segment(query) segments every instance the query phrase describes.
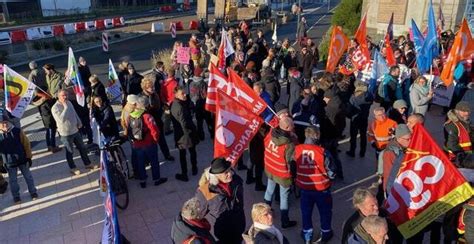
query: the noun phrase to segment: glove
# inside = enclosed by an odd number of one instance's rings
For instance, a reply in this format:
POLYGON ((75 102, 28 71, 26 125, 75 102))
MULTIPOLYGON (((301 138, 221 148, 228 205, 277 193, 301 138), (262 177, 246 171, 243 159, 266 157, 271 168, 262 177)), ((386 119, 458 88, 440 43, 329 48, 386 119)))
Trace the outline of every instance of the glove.
POLYGON ((32 159, 26 159, 26 163, 27 163, 29 169, 32 165, 32 159))

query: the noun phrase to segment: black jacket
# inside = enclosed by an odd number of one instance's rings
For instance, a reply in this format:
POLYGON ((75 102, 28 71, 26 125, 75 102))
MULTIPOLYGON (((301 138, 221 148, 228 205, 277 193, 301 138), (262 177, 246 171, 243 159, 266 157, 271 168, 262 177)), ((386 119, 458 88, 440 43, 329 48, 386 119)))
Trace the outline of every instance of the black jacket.
POLYGON ((94 106, 92 110, 92 115, 96 120, 100 128, 100 130, 104 135, 107 139, 115 138, 119 138, 119 133, 118 124, 113 110, 111 106, 107 104, 103 104, 103 106, 102 107, 98 107, 94 106))
POLYGON ((141 82, 143 78, 144 77, 136 72, 130 75, 126 75, 125 78, 123 86, 123 90, 126 95, 132 94, 137 95, 141 93, 142 92, 141 83, 141 82))
POLYGON ((288 99, 288 107, 291 115, 292 114, 294 113, 293 108, 293 107, 295 103, 300 97, 304 87, 304 84, 301 78, 288 77, 290 88, 290 93, 288 99))
POLYGON ((269 72, 267 73, 263 73, 261 81, 264 83, 265 89, 269 94, 272 102, 274 104, 279 100, 281 87, 278 81, 275 77, 273 72, 267 70, 263 72, 269 72))
POLYGON ((322 136, 326 139, 335 139, 339 138, 342 134, 345 128, 346 124, 346 111, 345 106, 342 102, 339 96, 334 96, 327 104, 325 108, 326 116, 323 120, 321 125, 322 127, 322 136))
POLYGON ((215 239, 211 234, 209 230, 198 226, 193 225, 181 217, 181 212, 173 222, 171 229, 171 233, 172 243, 176 244, 180 244, 185 241, 189 241, 193 236, 196 239, 189 243, 191 244, 203 244, 208 242, 212 243, 216 243, 215 239))
POLYGON ((219 186, 210 185, 208 181, 201 181, 196 193, 196 196, 199 200, 203 209, 206 211, 206 217, 214 228, 214 236, 222 243, 230 244, 242 242, 242 235, 244 232, 246 223, 245 219, 244 206, 243 183, 242 179, 238 175, 234 173, 233 178, 229 186, 231 190, 231 194, 230 198, 219 186))
POLYGON ((172 120, 174 131, 174 137, 176 145, 179 149, 185 149, 190 148, 198 144, 199 140, 197 136, 197 132, 196 127, 193 121, 189 101, 183 101, 176 99, 174 99, 171 105, 171 109, 172 120))
POLYGON ((109 102, 105 87, 101 82, 99 82, 91 86, 91 91, 90 95, 87 99, 88 102, 91 102, 92 97, 101 97, 101 98, 103 102, 108 104, 109 102))
POLYGON ((78 70, 81 77, 81 79, 84 85, 84 87, 87 91, 91 86, 91 82, 90 84, 89 79, 91 75, 91 73, 89 67, 87 65, 83 66, 82 65, 78 65, 78 70))
POLYGON ((307 80, 311 79, 312 75, 313 63, 313 55, 308 51, 306 54, 301 56, 300 59, 301 59, 300 64, 300 70, 302 71, 303 75, 303 77, 307 80))

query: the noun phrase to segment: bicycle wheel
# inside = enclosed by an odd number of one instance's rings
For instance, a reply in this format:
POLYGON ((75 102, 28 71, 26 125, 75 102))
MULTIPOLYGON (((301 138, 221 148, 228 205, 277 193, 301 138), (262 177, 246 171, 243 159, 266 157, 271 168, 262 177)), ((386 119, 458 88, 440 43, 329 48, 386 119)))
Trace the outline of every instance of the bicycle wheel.
POLYGON ((122 147, 120 145, 115 152, 119 165, 120 163, 121 170, 127 179, 130 179, 130 173, 128 163, 128 161, 125 155, 125 153, 122 147))
POLYGON ((118 208, 123 210, 127 208, 129 203, 129 194, 128 187, 125 176, 117 168, 113 167, 112 166, 113 176, 112 188, 115 194, 116 204, 118 208))

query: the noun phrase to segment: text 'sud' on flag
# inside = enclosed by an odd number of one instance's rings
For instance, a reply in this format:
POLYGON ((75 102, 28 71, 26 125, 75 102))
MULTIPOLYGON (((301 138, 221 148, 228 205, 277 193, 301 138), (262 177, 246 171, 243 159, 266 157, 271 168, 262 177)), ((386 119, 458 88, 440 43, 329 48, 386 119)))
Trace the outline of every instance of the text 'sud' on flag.
POLYGON ((326 71, 333 73, 340 59, 343 54, 347 49, 349 42, 349 40, 343 32, 342 27, 338 26, 334 26, 332 32, 330 44, 328 53, 328 57, 326 67, 326 71))
POLYGON ((120 101, 122 94, 121 85, 119 81, 117 73, 111 60, 110 58, 109 60, 108 73, 108 81, 109 81, 108 85, 106 89, 107 95, 111 103, 118 101, 120 101))
POLYGON ((412 138, 395 179, 393 185, 388 194, 388 198, 385 202, 385 207, 390 215, 390 219, 395 223, 402 234, 405 238, 409 238, 419 232, 437 218, 445 213, 452 208, 470 198, 474 194, 473 189, 451 162, 422 125, 416 125, 413 132, 412 138))
POLYGON ((235 165, 245 149, 246 149, 252 139, 258 131, 263 122, 262 118, 252 112, 240 103, 220 90, 217 91, 217 107, 215 125, 214 152, 214 158, 223 157, 234 165, 235 165))
POLYGON ((6 65, 4 65, 4 81, 5 103, 5 107, 14 117, 21 118, 23 114, 33 97, 36 85, 10 68, 6 65))
POLYGON ((69 47, 68 64, 68 68, 66 74, 66 78, 72 82, 72 83, 76 97, 77 102, 82 106, 86 105, 85 104, 84 84, 78 71, 78 67, 73 51, 71 47, 69 47))

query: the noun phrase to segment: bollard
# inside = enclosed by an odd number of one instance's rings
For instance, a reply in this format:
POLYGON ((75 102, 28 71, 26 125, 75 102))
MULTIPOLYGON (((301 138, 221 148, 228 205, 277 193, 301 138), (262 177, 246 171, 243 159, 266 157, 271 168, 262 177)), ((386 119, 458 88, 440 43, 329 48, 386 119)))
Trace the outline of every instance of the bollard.
POLYGON ((103 51, 105 52, 109 52, 109 49, 108 36, 107 32, 103 32, 102 35, 102 43, 103 51))

